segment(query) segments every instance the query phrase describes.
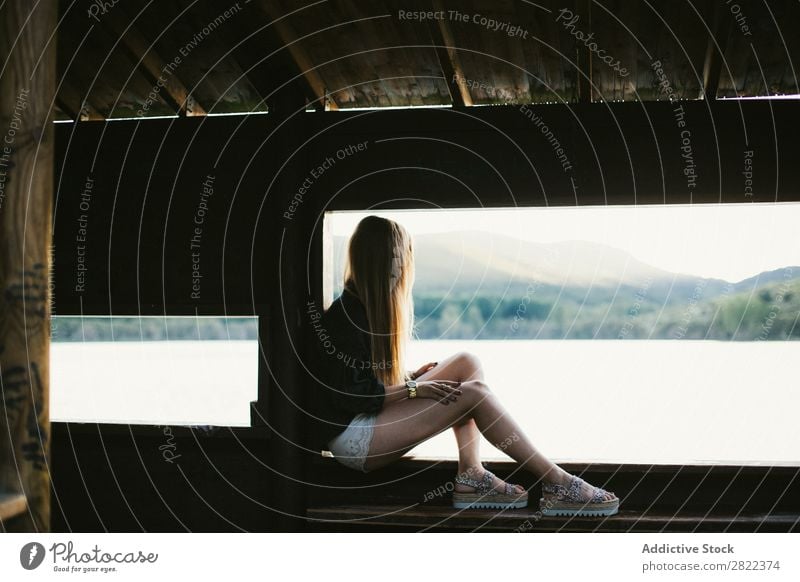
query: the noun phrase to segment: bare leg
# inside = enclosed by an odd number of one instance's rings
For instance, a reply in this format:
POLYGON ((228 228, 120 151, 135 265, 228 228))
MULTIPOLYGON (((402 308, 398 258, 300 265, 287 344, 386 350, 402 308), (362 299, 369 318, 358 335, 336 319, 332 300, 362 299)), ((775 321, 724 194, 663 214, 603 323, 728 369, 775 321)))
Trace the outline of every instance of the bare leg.
POLYGON ((539 478, 556 476, 562 470, 537 451, 522 430, 502 406, 498 399, 481 380, 467 381, 461 385, 462 395, 454 402, 445 405, 434 399, 403 400, 383 409, 376 419, 375 430, 366 465, 367 470, 372 470, 399 458, 416 445, 458 423, 465 423, 467 419, 473 419, 477 427, 489 441, 499 448, 499 443, 510 442, 503 450, 539 478))
POLYGON ((469 417, 462 421, 458 421, 452 427, 455 435, 459 450, 459 462, 458 467, 459 473, 467 473, 470 469, 481 465, 480 458, 480 438, 481 434, 473 418, 469 417))
MULTIPOLYGON (((484 379, 483 369, 478 359, 466 353, 459 353, 441 362, 436 367, 419 377, 418 380, 447 379, 463 382, 484 379)), ((481 433, 472 417, 469 416, 459 420, 452 426, 459 450, 459 461, 458 472, 464 474, 480 466, 480 443, 481 433)))
MULTIPOLYGON (((463 438, 464 455, 473 455, 477 450, 472 448, 472 442, 477 440, 467 431, 471 431, 467 420, 472 419, 477 429, 497 448, 507 454, 540 479, 568 486, 570 475, 539 452, 518 424, 502 405, 497 397, 482 380, 469 380, 461 384, 462 395, 454 402, 445 405, 434 399, 419 399, 399 401, 385 408, 378 414, 372 443, 365 465, 366 470, 370 471, 396 460, 418 444, 453 426, 458 426, 456 438, 463 438)), ((458 367, 461 374, 474 374, 474 364, 476 359, 468 354, 457 354, 450 365, 445 365, 449 359, 424 375, 419 380, 438 378, 453 379, 459 377, 455 371, 458 367)), ((591 486, 585 485, 586 493, 591 494, 591 486)), ((458 445, 461 453, 462 445, 461 439, 458 445)), ((465 461, 465 464, 472 464, 474 460, 465 461)))
MULTIPOLYGON (((475 479, 480 480, 485 471, 480 460, 480 449, 481 433, 474 420, 471 416, 465 416, 454 423, 452 427, 457 443, 459 452, 458 473, 462 475, 468 475, 475 479)), ((477 357, 465 352, 460 352, 439 363, 437 367, 420 376, 417 380, 447 379, 465 382, 472 380, 484 380, 483 367, 477 357)), ((456 482, 455 491, 470 492, 473 488, 456 482)), ((496 489, 503 491, 504 482, 496 477, 493 484, 496 489)), ((518 486, 517 491, 522 492, 523 488, 518 486)))

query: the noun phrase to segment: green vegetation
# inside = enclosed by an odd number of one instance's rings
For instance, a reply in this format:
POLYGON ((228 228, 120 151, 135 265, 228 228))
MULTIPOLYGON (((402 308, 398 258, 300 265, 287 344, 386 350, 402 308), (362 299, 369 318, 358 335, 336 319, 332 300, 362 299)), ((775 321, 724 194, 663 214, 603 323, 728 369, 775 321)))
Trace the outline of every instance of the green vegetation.
POLYGON ((734 286, 722 287, 702 282, 670 289, 655 283, 646 289, 626 287, 619 289, 566 289, 544 286, 515 287, 503 294, 490 293, 474 296, 463 293, 442 294, 427 292, 415 294, 416 335, 421 339, 700 339, 760 341, 800 339, 800 278, 764 284, 752 290, 738 291, 734 286))
POLYGON ((70 316, 58 316, 53 318, 51 326, 51 339, 56 342, 83 341, 152 341, 177 340, 257 340, 257 319, 252 317, 166 317, 152 316, 139 318, 129 316, 115 317, 93 316, 88 317, 70 316))

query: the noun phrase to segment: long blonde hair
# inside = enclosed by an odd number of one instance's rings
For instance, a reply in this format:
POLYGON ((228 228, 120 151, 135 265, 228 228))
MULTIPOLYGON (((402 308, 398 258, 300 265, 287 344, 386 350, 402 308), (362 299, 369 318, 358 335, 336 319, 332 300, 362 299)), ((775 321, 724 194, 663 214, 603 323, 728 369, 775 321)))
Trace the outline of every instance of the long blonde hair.
POLYGON ((413 303, 411 291, 414 277, 414 262, 412 240, 406 229, 394 221, 376 216, 368 216, 360 221, 350 239, 345 263, 344 288, 355 294, 365 307, 370 328, 372 367, 378 379, 387 385, 403 383, 407 378, 405 363, 406 345, 413 328, 413 303))

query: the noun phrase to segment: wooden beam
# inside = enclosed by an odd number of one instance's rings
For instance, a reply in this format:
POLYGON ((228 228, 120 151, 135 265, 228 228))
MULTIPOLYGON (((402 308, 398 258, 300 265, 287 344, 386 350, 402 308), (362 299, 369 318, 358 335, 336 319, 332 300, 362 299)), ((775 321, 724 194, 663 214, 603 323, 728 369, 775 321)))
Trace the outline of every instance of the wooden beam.
POLYGON ((82 96, 80 92, 75 88, 69 80, 68 76, 65 76, 60 85, 56 99, 57 104, 74 120, 80 121, 89 120, 101 120, 105 118, 94 105, 89 102, 87 97, 82 96))
POLYGON ((64 101, 60 96, 56 95, 55 99, 55 103, 59 111, 60 111, 69 117, 74 121, 80 121, 80 114, 79 110, 71 106, 64 101))
POLYGON ((716 99, 724 56, 731 30, 730 23, 734 20, 725 18, 727 25, 722 23, 723 19, 720 14, 720 8, 718 3, 713 3, 713 14, 703 67, 703 85, 700 97, 707 99, 716 99))
POLYGON ((49 364, 50 324, 49 283, 52 212, 54 131, 52 106, 56 83, 55 37, 57 2, 32 3, 25 0, 8 0, 0 13, 0 61, 6 63, 0 82, 0 130, 4 135, 0 153, 1 190, 0 195, 0 378, 3 411, 0 415, 0 491, 6 494, 26 496, 29 511, 15 520, 13 529, 24 531, 50 531, 50 477, 49 364))
MULTIPOLYGON (((473 102, 463 70, 452 31, 447 21, 443 20, 437 20, 438 26, 428 21, 428 30, 443 74, 447 83, 453 105, 457 107, 472 106, 473 102)), ((433 11, 445 11, 442 0, 432 0, 433 11)))
MULTIPOLYGON (((230 49, 226 56, 236 63, 264 103, 272 109, 279 100, 281 106, 288 105, 289 100, 295 100, 301 96, 299 101, 290 105, 296 110, 313 101, 313 108, 319 111, 324 110, 324 100, 317 98, 306 77, 301 74, 289 52, 285 50, 273 27, 267 26, 271 19, 264 9, 258 9, 265 22, 254 25, 253 34, 224 27, 218 30, 222 40, 230 49), (278 93, 289 93, 291 97, 284 97, 278 93), (285 84, 288 79, 296 78, 293 82, 285 84)), ((207 16, 212 16, 203 4, 197 8, 207 16)), ((255 1, 250 6, 256 6, 255 1)))
POLYGON ((153 44, 146 39, 134 23, 125 22, 120 15, 120 11, 109 11, 103 20, 117 36, 121 38, 122 44, 129 54, 134 63, 138 63, 138 67, 151 85, 155 86, 160 85, 165 89, 161 94, 169 105, 174 108, 179 115, 194 116, 207 114, 206 110, 196 100, 177 75, 157 53, 153 44))
POLYGON ((314 68, 315 64, 303 47, 297 43, 299 37, 292 26, 273 2, 257 2, 258 6, 272 22, 272 27, 283 45, 291 56, 298 73, 302 74, 312 91, 316 99, 323 104, 325 110, 337 110, 338 106, 335 100, 328 92, 327 87, 318 70, 314 68))
MULTIPOLYGON (((576 52, 576 62, 577 66, 576 77, 577 101, 580 103, 591 103, 593 100, 592 77, 592 54, 589 48, 583 43, 577 43, 576 52)), ((591 9, 591 0, 575 0, 575 14, 579 15, 582 23, 590 32, 592 28, 591 9)))

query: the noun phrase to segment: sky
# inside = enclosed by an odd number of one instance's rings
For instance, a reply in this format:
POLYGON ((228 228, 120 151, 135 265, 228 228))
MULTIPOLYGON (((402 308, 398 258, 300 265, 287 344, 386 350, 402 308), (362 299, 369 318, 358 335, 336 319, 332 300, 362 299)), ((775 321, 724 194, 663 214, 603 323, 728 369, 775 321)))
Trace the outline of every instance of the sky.
POLYGON ((736 282, 761 272, 788 266, 800 266, 800 203, 751 204, 731 204, 564 207, 493 209, 357 212, 329 213, 333 235, 349 236, 360 219, 370 213, 398 220, 413 234, 469 230, 513 236, 519 239, 542 243, 577 240, 601 243, 624 250, 643 262, 668 271, 703 277, 711 277, 736 282))

